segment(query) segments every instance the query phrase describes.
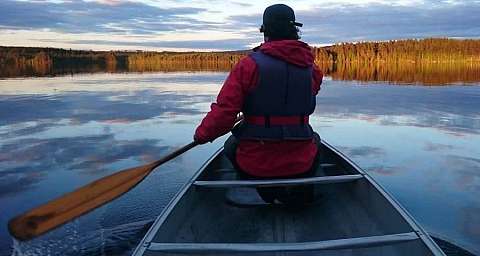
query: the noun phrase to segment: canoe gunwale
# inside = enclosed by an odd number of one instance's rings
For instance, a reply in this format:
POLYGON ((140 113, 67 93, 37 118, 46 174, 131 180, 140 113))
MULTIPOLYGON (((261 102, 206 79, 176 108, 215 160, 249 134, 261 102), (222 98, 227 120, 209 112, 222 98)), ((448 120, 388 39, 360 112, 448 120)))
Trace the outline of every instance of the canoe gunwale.
POLYGON ((183 196, 201 174, 212 161, 223 151, 223 147, 220 147, 195 173, 182 187, 177 193, 170 201, 157 217, 154 222, 145 235, 132 254, 132 256, 143 255, 148 248, 156 234, 164 222, 170 214, 170 213, 174 208, 183 196))
POLYGON ((423 228, 417 223, 413 217, 393 196, 382 186, 373 179, 369 174, 364 171, 355 163, 345 155, 327 142, 322 139, 322 144, 331 150, 338 155, 349 164, 353 167, 360 173, 364 175, 367 180, 397 211, 403 218, 413 229, 418 235, 423 242, 430 250, 434 255, 440 255, 445 256, 444 252, 437 245, 423 228))
POLYGON ((206 252, 215 253, 252 252, 289 252, 312 251, 331 250, 352 249, 367 248, 391 245, 413 241, 420 239, 416 232, 401 233, 386 235, 351 238, 308 242, 286 243, 151 243, 147 250, 152 251, 178 253, 202 253, 206 252))

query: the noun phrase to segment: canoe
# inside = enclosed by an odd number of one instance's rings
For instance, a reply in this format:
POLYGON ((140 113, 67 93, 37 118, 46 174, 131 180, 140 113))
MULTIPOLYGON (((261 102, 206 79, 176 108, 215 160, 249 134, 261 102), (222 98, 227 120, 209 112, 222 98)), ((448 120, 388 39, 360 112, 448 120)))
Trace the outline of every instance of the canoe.
POLYGON ((445 255, 429 236, 400 205, 377 183, 366 173, 340 152, 326 142, 322 142, 321 161, 313 177, 292 179, 275 179, 241 180, 221 149, 212 156, 183 187, 158 217, 135 250, 132 255, 242 255, 246 254, 261 255, 445 255), (278 203, 268 204, 262 201, 256 192, 256 187, 287 186, 295 186, 313 183, 315 196, 314 202, 294 209, 278 203), (231 202, 232 195, 244 200, 237 204, 231 202))

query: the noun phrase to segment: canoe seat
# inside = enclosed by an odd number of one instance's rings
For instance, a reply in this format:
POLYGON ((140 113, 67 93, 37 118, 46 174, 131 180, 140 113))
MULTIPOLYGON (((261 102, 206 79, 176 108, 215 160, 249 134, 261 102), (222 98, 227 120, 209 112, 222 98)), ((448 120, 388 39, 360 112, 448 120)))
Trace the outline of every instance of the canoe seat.
POLYGON ((408 242, 420 239, 416 232, 409 232, 403 233, 376 236, 358 237, 354 238, 340 239, 321 241, 306 242, 284 243, 158 243, 154 242, 145 244, 147 250, 151 251, 177 253, 223 253, 246 252, 254 253, 255 252, 291 252, 310 251, 331 250, 350 249, 376 247, 396 244, 408 242))
POLYGON ((284 186, 290 186, 310 184, 326 184, 339 183, 352 182, 365 177, 359 173, 354 175, 323 176, 319 177, 298 178, 292 179, 275 179, 253 180, 199 180, 192 183, 196 186, 201 187, 220 188, 241 187, 261 187, 284 186))

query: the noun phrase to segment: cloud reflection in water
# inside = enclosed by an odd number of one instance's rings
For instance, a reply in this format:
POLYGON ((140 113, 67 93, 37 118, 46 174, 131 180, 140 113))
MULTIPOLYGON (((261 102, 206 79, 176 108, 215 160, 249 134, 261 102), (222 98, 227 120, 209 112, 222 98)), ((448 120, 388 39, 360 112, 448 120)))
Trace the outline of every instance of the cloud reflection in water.
MULTIPOLYGON (((65 171, 74 178, 97 178, 117 170, 156 159, 174 147, 191 140, 191 134, 217 93, 226 73, 162 73, 156 74, 139 74, 93 75, 48 79, 0 80, 0 200, 8 202, 12 197, 32 202, 30 191, 47 191, 49 182, 54 182, 65 171)), ((311 122, 323 138, 337 146, 388 189, 428 230, 464 244, 470 249, 480 251, 478 239, 474 237, 480 201, 472 196, 480 193, 479 161, 480 127, 479 114, 480 90, 474 86, 469 87, 459 86, 429 88, 418 86, 399 87, 378 83, 360 85, 350 82, 326 80, 319 96, 316 112, 311 122)), ((165 170, 161 179, 152 178, 144 182, 164 182, 159 185, 140 188, 109 208, 107 220, 96 220, 110 227, 146 218, 153 218, 158 212, 147 211, 152 201, 165 200, 164 195, 175 193, 164 188, 174 180, 180 184, 186 180, 177 177, 200 167, 189 161, 179 160, 165 170), (158 193, 151 194, 154 186, 158 193), (138 208, 138 202, 145 202, 138 208)), ((208 144, 192 151, 192 155, 213 146, 208 144)), ((7 237, 6 230, 0 229, 0 238, 7 237)), ((6 250, 1 242, 0 254, 6 250)), ((19 213, 13 209, 9 214, 19 213)))

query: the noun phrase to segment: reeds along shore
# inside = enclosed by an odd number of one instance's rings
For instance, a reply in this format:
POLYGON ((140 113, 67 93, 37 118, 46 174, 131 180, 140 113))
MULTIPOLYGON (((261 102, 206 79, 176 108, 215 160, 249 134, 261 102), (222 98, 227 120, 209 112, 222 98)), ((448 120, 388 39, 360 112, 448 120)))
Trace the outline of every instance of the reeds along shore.
POLYGON ((314 49, 317 62, 346 63, 371 63, 375 62, 388 63, 436 63, 469 62, 480 62, 480 40, 433 39, 424 39, 422 40, 406 40, 382 42, 346 43, 314 49))
MULTIPOLYGON (((424 82, 432 84, 444 82, 450 83, 464 81, 471 82, 480 81, 480 40, 431 39, 406 40, 383 42, 345 43, 330 46, 314 48, 315 61, 325 73, 336 79, 372 81, 424 82)), ((162 71, 228 71, 249 51, 217 52, 148 52, 138 51, 134 52, 118 51, 86 51, 44 48, 0 47, 0 77, 37 76, 48 76, 62 74, 93 72, 139 72, 162 71)))
POLYGON ((139 51, 135 52, 116 51, 118 52, 63 50, 65 49, 43 48, 0 47, 0 77, 35 76, 44 76, 62 74, 92 72, 138 72, 161 71, 215 70, 226 71, 232 68, 235 63, 247 53, 243 52, 143 52, 139 51))

